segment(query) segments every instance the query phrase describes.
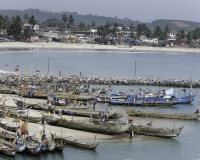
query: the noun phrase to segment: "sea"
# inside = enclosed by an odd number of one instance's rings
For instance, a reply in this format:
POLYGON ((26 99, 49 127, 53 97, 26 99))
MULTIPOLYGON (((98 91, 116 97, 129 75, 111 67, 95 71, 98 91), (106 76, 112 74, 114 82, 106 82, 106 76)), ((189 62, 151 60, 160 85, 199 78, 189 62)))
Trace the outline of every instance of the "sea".
MULTIPOLYGON (((77 75, 88 76, 111 77, 140 77, 149 78, 153 77, 158 78, 170 78, 185 79, 200 80, 200 53, 187 53, 165 52, 143 52, 121 51, 95 50, 85 50, 73 49, 69 50, 57 49, 16 49, 0 49, 0 72, 11 72, 15 73, 15 69, 18 65, 18 73, 26 73, 27 70, 29 74, 48 74, 58 75, 60 70, 62 75, 77 75), (38 70, 40 72, 34 72, 38 70)), ((14 158, 0 154, 0 160, 8 160, 12 159, 21 160, 79 160, 145 160, 196 160, 200 159, 200 120, 175 120, 150 118, 146 117, 142 118, 133 117, 135 123, 142 124, 146 124, 151 121, 154 127, 170 128, 171 130, 174 127, 178 128, 184 126, 179 136, 174 138, 161 138, 149 136, 138 135, 134 134, 133 138, 129 139, 129 133, 114 137, 119 139, 119 141, 104 141, 94 150, 88 150, 66 145, 62 153, 46 153, 42 154, 38 157, 33 157, 27 154, 17 154, 14 158)), ((200 95, 199 88, 193 88, 192 93, 198 92, 194 100, 191 104, 184 105, 182 104, 167 108, 149 107, 135 107, 140 110, 146 110, 163 112, 194 113, 200 104, 200 95)), ((156 91, 173 88, 173 93, 178 97, 184 96, 183 88, 162 86, 112 85, 112 92, 123 91, 129 93, 131 88, 136 94, 139 88, 146 90, 156 91)), ((105 108, 112 109, 118 107, 105 104, 98 104, 98 108, 105 108)), ((128 117, 126 114, 125 116, 119 120, 126 122, 128 117)), ((186 95, 190 93, 190 88, 186 88, 186 95)), ((120 107, 120 112, 124 112, 124 108, 120 107)))

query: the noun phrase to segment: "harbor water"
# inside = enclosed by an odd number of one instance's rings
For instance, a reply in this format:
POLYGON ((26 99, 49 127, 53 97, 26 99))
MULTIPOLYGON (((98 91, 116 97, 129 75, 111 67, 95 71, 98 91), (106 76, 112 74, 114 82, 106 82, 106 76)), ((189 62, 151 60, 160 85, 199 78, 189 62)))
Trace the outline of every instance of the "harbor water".
MULTIPOLYGON (((33 49, 27 50, 17 50, 13 49, 7 50, 5 49, 0 51, 0 70, 14 72, 17 65, 20 73, 25 73, 26 69, 31 74, 47 74, 49 65, 49 74, 58 75, 60 70, 63 75, 101 76, 120 77, 135 77, 133 76, 148 78, 148 77, 163 78, 177 78, 188 79, 199 80, 200 78, 200 54, 194 53, 145 52, 113 51, 62 50, 37 50, 33 49), (41 72, 34 72, 37 70, 41 72)), ((175 120, 150 118, 146 117, 141 118, 133 117, 135 123, 141 124, 145 124, 152 121, 154 127, 171 128, 185 126, 178 137, 172 139, 138 135, 134 134, 133 139, 129 139, 129 134, 118 135, 114 138, 119 139, 119 141, 114 141, 102 142, 94 151, 82 149, 66 145, 62 153, 45 153, 40 155, 40 157, 33 157, 27 154, 18 154, 13 158, 0 154, 0 160, 7 159, 31 160, 35 159, 48 160, 62 159, 67 160, 96 160, 109 159, 122 160, 126 159, 135 160, 180 160, 189 160, 200 159, 200 145, 199 141, 200 129, 200 120, 175 120)), ((200 95, 199 88, 193 88, 192 92, 197 94, 194 101, 188 105, 180 104, 169 108, 147 107, 135 107, 140 110, 146 110, 162 112, 193 113, 199 107, 200 95)), ((138 92, 139 88, 146 90, 157 91, 163 89, 169 89, 173 87, 145 86, 138 86, 112 85, 112 92, 119 91, 123 91, 131 93, 129 89, 134 90, 134 94, 138 92)), ((173 88, 174 95, 180 96, 184 96, 185 94, 182 90, 184 88, 173 88)), ((97 104, 98 108, 113 109, 117 107, 105 104, 97 104)), ((125 116, 119 120, 126 122, 128 117, 126 114, 125 116)), ((188 87, 186 90, 186 94, 189 94, 190 90, 188 87)), ((124 108, 120 107, 120 112, 124 112, 124 108)))

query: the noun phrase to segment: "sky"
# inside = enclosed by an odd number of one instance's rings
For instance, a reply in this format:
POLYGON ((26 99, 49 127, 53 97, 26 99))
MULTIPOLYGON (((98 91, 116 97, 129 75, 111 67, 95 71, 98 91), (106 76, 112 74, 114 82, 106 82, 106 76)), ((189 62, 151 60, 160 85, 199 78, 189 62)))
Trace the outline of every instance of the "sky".
POLYGON ((35 9, 37 8, 41 10, 54 11, 61 11, 76 12, 79 14, 89 14, 110 17, 117 17, 122 19, 127 17, 132 20, 138 20, 142 22, 146 22, 151 21, 158 19, 167 19, 186 20, 200 22, 200 10, 199 8, 200 4, 200 0, 0 0, 0 9, 13 9, 22 10, 31 8, 35 9))

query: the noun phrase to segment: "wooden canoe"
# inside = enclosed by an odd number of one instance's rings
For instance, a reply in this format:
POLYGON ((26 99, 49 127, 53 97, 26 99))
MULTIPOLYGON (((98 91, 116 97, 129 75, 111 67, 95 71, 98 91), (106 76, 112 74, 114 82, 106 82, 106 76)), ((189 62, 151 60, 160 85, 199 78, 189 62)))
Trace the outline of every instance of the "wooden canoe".
POLYGON ((54 138, 58 141, 62 141, 60 140, 62 139, 63 142, 69 145, 71 145, 82 148, 86 149, 95 150, 96 148, 100 143, 101 142, 95 143, 87 143, 81 142, 77 140, 70 138, 72 137, 67 137, 59 138, 61 137, 59 137, 54 138))
POLYGON ((146 117, 160 118, 175 119, 190 120, 197 120, 199 117, 199 113, 172 113, 156 112, 143 111, 128 109, 130 108, 125 108, 126 113, 131 116, 146 117))

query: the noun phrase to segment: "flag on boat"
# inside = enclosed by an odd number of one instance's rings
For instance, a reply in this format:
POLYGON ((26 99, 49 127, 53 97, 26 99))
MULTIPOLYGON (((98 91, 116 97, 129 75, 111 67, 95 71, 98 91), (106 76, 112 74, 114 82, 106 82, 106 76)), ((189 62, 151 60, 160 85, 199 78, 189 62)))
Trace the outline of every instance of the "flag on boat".
POLYGON ((6 117, 10 117, 10 111, 9 109, 5 115, 6 117))
POLYGON ((21 133, 22 134, 26 134, 28 132, 27 129, 28 122, 26 120, 22 125, 20 129, 21 133))
POLYGON ((166 90, 166 95, 169 95, 173 94, 173 88, 166 90))
POLYGON ((28 67, 25 71, 26 74, 28 74, 28 67))
POLYGON ((16 68, 15 67, 15 72, 19 71, 18 70, 18 64, 16 68))

